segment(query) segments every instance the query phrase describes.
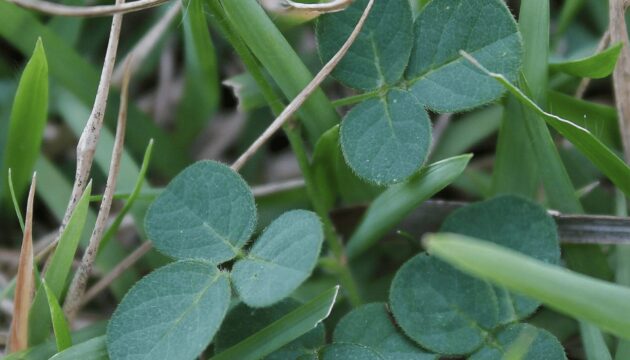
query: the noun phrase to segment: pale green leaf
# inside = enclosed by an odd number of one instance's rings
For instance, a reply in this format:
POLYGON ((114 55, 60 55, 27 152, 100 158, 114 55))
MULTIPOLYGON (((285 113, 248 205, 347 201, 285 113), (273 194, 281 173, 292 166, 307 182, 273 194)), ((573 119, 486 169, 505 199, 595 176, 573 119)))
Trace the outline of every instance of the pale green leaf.
POLYGON ((213 265, 204 262, 191 260, 172 263, 155 271, 144 278, 133 287, 118 306, 110 321, 107 331, 107 347, 111 360, 136 359, 191 360, 198 356, 209 344, 225 317, 230 301, 230 290, 228 276, 220 271, 213 265))
MULTIPOLYGON (((466 206, 452 213, 444 222, 441 228, 442 232, 455 233, 487 240, 523 253, 546 263, 555 264, 560 264, 560 250, 557 229, 554 220, 549 216, 544 208, 526 199, 514 196, 502 196, 490 200, 466 206)), ((532 314, 540 304, 531 299, 511 294, 498 288, 496 290, 501 310, 501 319, 505 322, 510 322, 524 318, 532 314)))
POLYGON ((514 291, 538 300, 559 312, 590 322, 603 330, 625 338, 630 338, 630 319, 619 314, 630 313, 630 289, 573 272, 560 267, 539 261, 510 249, 488 242, 454 234, 438 234, 426 237, 425 244, 431 254, 447 261, 463 271, 483 278, 514 291))
MULTIPOLYGON (((286 299, 270 307, 262 308, 250 308, 241 303, 231 310, 226 317, 224 324, 216 336, 214 343, 214 349, 215 353, 220 353, 237 344, 248 337, 257 333, 274 322, 301 306, 302 304, 292 299, 286 299)), ((325 330, 323 324, 319 323, 316 327, 272 353, 264 357, 265 360, 276 360, 293 359, 305 354, 311 353, 325 344, 325 330)))
POLYGON ((524 335, 533 337, 533 342, 532 340, 525 352, 525 356, 520 358, 522 360, 567 360, 563 347, 553 335, 546 331, 527 324, 513 324, 499 332, 495 337, 495 342, 491 345, 485 346, 470 357, 470 360, 505 360, 508 353, 511 347, 517 345, 520 337, 524 335))
POLYGON ((363 253, 372 246, 397 224, 401 221, 423 202, 453 182, 464 171, 472 156, 468 155, 462 155, 435 163, 426 167, 418 174, 405 183, 394 185, 380 195, 370 206, 348 243, 347 248, 347 256, 352 259, 363 253))
POLYGON ((212 360, 231 360, 235 359, 244 360, 257 360, 263 358, 286 345, 315 328, 318 324, 329 316, 336 299, 339 288, 335 287, 324 292, 305 304, 296 309, 254 334, 225 351, 224 351, 212 358, 212 360))
POLYGON ((68 324, 65 318, 64 314, 54 293, 44 281, 42 281, 42 285, 45 291, 49 306, 58 351, 62 351, 72 346, 72 341, 68 324))
MULTIPOLYGON (((49 261, 47 270, 44 275, 45 281, 52 293, 57 299, 61 299, 68 281, 69 275, 72 269, 72 263, 74 259, 81 239, 88 215, 89 209, 89 200, 91 193, 92 186, 90 182, 79 200, 70 218, 49 261)), ((29 320, 29 344, 34 345, 41 343, 47 339, 50 334, 51 322, 49 306, 45 290, 43 287, 39 287, 36 292, 30 311, 29 320)))
POLYGON ((521 63, 522 45, 515 21, 503 0, 434 0, 427 5, 415 21, 415 45, 406 74, 412 92, 417 96, 418 100, 434 110, 441 112, 453 112, 467 110, 495 100, 501 96, 505 90, 485 77, 482 73, 466 62, 459 53, 461 49, 473 54, 483 64, 494 71, 506 74, 511 79, 516 79, 521 63))
POLYGON ((323 239, 322 225, 318 217, 314 213, 302 210, 295 210, 284 214, 273 222, 264 232, 244 258, 237 261, 232 269, 231 278, 240 298, 248 305, 254 307, 263 307, 271 305, 287 297, 305 280, 311 275, 319 256, 323 239))
POLYGON ((240 253, 240 249, 247 241, 253 232, 256 220, 256 212, 253 195, 244 180, 235 172, 225 165, 210 161, 202 161, 190 166, 177 176, 160 195, 149 209, 145 221, 145 226, 149 239, 153 241, 157 249, 166 254, 179 259, 202 258, 218 264, 230 260, 240 253))
MULTIPOLYGON (((407 64, 413 44, 412 11, 408 1, 392 0, 380 0, 376 2, 357 39, 344 57, 331 74, 341 82, 348 86, 363 90, 374 90, 387 85, 394 85, 401 79, 407 64)), ((322 16, 317 23, 317 38, 320 52, 323 62, 328 62, 339 50, 350 35, 368 4, 368 0, 356 0, 346 10, 322 16)))
POLYGON ((431 125, 428 115, 416 98, 410 92, 402 90, 391 90, 381 98, 368 100, 353 108, 346 116, 340 127, 340 140, 345 158, 352 169, 361 177, 369 181, 379 184, 389 184, 401 182, 420 169, 426 159, 431 141, 431 125))
POLYGON ((42 41, 38 39, 33 53, 22 74, 15 96, 11 113, 6 146, 3 150, 4 154, 0 154, 3 158, 0 174, 0 194, 9 195, 8 184, 6 180, 9 168, 11 169, 17 198, 21 198, 24 194, 30 183, 35 163, 38 158, 47 120, 48 106, 48 65, 42 41))
POLYGON ((57 354, 48 360, 74 360, 78 359, 85 360, 108 360, 110 359, 108 355, 107 348, 106 336, 103 335, 89 340, 71 347, 64 351, 57 354))
POLYGON ((395 319, 406 335, 428 350, 445 355, 462 355, 473 352, 485 341, 487 330, 495 327, 499 320, 499 308, 491 285, 461 272, 445 262, 425 254, 420 254, 405 263, 397 273, 392 282, 390 292, 390 306, 395 319))
POLYGON ((333 340, 336 343, 352 343, 361 345, 369 348, 378 353, 386 360, 434 360, 438 359, 438 355, 429 353, 416 345, 401 333, 394 324, 385 304, 381 303, 372 303, 355 309, 343 317, 335 329, 333 340))
POLYGON ((560 62, 552 63, 549 65, 550 69, 563 72, 572 75, 585 78, 593 78, 597 79, 609 76, 614 70, 623 47, 621 43, 618 43, 601 52, 585 58, 560 62))

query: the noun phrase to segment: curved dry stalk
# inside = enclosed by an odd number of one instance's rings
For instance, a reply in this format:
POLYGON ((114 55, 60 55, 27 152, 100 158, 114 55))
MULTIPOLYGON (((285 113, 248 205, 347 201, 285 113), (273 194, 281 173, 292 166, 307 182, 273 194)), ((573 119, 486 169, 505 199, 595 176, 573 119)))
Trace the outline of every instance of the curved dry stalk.
POLYGON ((341 48, 320 71, 314 78, 296 97, 282 112, 254 143, 236 160, 232 166, 235 171, 240 170, 245 163, 293 116, 309 97, 320 85, 333 70, 345 55, 359 35, 372 8, 375 0, 370 0, 356 26, 344 44, 341 48))
MULTIPOLYGON (((77 147, 77 163, 75 177, 71 197, 60 227, 59 232, 56 238, 43 252, 50 254, 57 244, 67 225, 73 212, 87 185, 93 162, 107 105, 108 98, 113 70, 115 64, 121 29, 123 16, 119 14, 113 17, 104 63, 92 111, 81 135, 77 147)), ((117 5, 123 4, 125 0, 116 0, 117 5)))
POLYGON ((113 76, 112 84, 119 85, 122 83, 125 71, 125 65, 127 61, 131 61, 130 65, 131 69, 131 75, 135 74, 140 66, 149 54, 155 47, 164 34, 175 17, 180 11, 182 7, 181 1, 176 1, 176 3, 160 18, 132 49, 120 64, 124 64, 115 68, 113 76))
POLYGON ((80 304, 80 307, 88 303, 117 279, 128 269, 134 265, 140 259, 154 247, 150 241, 146 241, 122 261, 105 276, 90 288, 85 294, 80 304))
POLYGON ((23 350, 28 347, 28 321, 30 306, 31 308, 34 286, 34 275, 33 273, 34 263, 32 233, 33 221, 33 209, 34 197, 36 186, 36 175, 34 173, 28 197, 23 240, 19 260, 14 299, 14 312, 12 320, 9 341, 9 352, 13 352, 23 350))
POLYGON ((126 129, 128 100, 128 92, 130 77, 130 69, 128 66, 123 82, 118 120, 114 146, 106 186, 98 215, 88 246, 85 251, 80 265, 75 274, 69 289, 64 306, 64 312, 69 322, 73 320, 80 306, 82 297, 83 297, 89 276, 91 272, 107 224, 116 187, 117 180, 120 169, 120 164, 124 147, 124 141, 126 129))
POLYGON ((628 0, 609 0, 609 19, 610 23, 609 27, 611 44, 621 42, 623 45, 620 56, 613 75, 614 88, 616 104, 619 115, 619 124, 621 132, 625 158, 627 162, 630 161, 630 41, 628 35, 625 19, 625 12, 628 0))
POLYGON ((160 5, 170 0, 139 0, 128 3, 117 3, 113 5, 83 6, 71 6, 44 1, 34 0, 5 0, 21 7, 51 15, 74 17, 93 17, 108 16, 139 11, 155 7, 160 5))
POLYGON ((326 13, 336 12, 341 11, 345 9, 352 4, 353 0, 333 0, 329 2, 323 3, 319 3, 309 4, 301 3, 289 0, 285 0, 286 3, 285 6, 288 10, 294 10, 307 12, 326 13))

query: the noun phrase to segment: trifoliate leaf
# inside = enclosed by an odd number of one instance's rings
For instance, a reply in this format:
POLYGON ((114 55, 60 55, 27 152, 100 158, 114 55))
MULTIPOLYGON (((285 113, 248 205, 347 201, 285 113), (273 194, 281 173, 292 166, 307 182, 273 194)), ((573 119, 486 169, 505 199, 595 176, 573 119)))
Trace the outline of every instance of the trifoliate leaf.
POLYGON ((227 261, 235 257, 254 231, 256 219, 256 212, 253 195, 244 180, 235 172, 225 165, 210 161, 203 161, 188 167, 173 180, 151 206, 145 220, 147 234, 159 251, 178 259, 204 259, 217 264, 227 261))
POLYGON ((419 100, 430 108, 439 112, 455 112, 470 109, 495 100, 504 93, 504 89, 498 84, 478 70, 460 55, 461 49, 467 52, 489 69, 507 76, 511 79, 516 79, 521 63, 522 47, 520 35, 514 20, 503 0, 434 0, 427 5, 415 21, 415 44, 406 74, 411 90, 419 100))
POLYGON ((494 341, 488 344, 471 356, 469 360, 501 360, 506 359, 505 355, 514 347, 519 345, 519 341, 524 340, 528 342, 526 351, 524 356, 520 360, 567 360, 563 347, 555 337, 547 331, 540 329, 528 324, 515 324, 509 326, 498 333, 494 341))
POLYGON ((320 351, 318 359, 325 360, 385 360, 384 358, 374 351, 364 346, 356 344, 346 343, 335 343, 325 347, 320 351))
POLYGON ((386 360, 436 360, 439 356, 435 354, 431 354, 419 347, 406 337, 402 333, 394 324, 385 304, 381 303, 374 303, 359 307, 344 316, 337 326, 334 333, 333 342, 353 343, 365 346, 378 353, 386 360))
MULTIPOLYGON (((225 323, 217 334, 214 344, 215 353, 219 354, 227 349, 259 331, 286 315, 300 306, 300 303, 292 299, 286 299, 270 307, 262 308, 250 308, 241 303, 231 310, 225 319, 225 323)), ((325 343, 325 330, 323 324, 319 324, 317 327, 264 358, 266 360, 273 360, 294 359, 300 356, 313 353, 325 343)))
POLYGON ((252 307, 263 307, 271 305, 289 296, 312 272, 319 256, 323 239, 323 232, 320 220, 314 213, 302 210, 295 210, 284 214, 273 222, 256 242, 246 257, 236 262, 231 273, 234 286, 243 302, 252 307))
MULTIPOLYGON (((374 5, 368 18, 359 36, 347 53, 332 73, 335 78, 350 87, 363 90, 373 90, 388 85, 394 85, 401 79, 408 61, 413 44, 412 13, 409 1, 391 0, 377 0, 374 5)), ((352 5, 343 11, 322 16, 319 20, 317 26, 317 35, 320 54, 325 63, 337 53, 354 29, 368 3, 368 0, 355 0, 352 5)))
POLYGON ((390 303, 392 312, 398 324, 409 337, 428 350, 445 355, 464 355, 477 349, 484 341, 488 331, 496 326, 498 321, 498 305, 492 287, 487 283, 464 274, 445 262, 421 253, 405 263, 397 273, 392 283, 390 291, 390 303))
POLYGON ((353 108, 346 116, 342 123, 340 133, 340 139, 345 159, 351 167, 360 177, 378 184, 388 184, 400 182, 404 180, 421 168, 426 159, 431 140, 431 125, 428 115, 422 106, 410 92, 402 90, 391 90, 381 98, 368 100, 353 108))
MULTIPOLYGON (((539 260, 552 264, 560 264, 560 250, 556 224, 542 207, 526 199, 514 196, 501 196, 487 201, 469 205, 454 212, 445 220, 440 231, 460 234, 486 240, 515 250, 539 260)), ((511 294, 503 289, 495 288, 501 309, 501 318, 506 322, 522 319, 532 314, 541 303, 519 295, 511 294)))
POLYGON ((144 278, 135 285, 124 298, 113 315, 107 330, 107 344, 109 355, 112 360, 140 359, 187 360, 195 359, 208 345, 221 324, 228 308, 231 294, 227 275, 221 272, 213 265, 199 261, 181 261, 170 264, 155 271, 144 278))

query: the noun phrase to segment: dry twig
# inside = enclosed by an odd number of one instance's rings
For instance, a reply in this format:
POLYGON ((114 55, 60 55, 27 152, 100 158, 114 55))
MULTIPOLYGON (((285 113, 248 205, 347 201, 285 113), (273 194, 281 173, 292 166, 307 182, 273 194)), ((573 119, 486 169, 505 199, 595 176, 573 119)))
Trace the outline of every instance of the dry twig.
POLYGON ((9 343, 9 352, 15 352, 28 348, 28 322, 29 312, 32 301, 34 285, 34 276, 33 272, 34 262, 32 237, 33 217, 33 205, 36 186, 36 175, 33 175, 32 182, 28 197, 24 232, 16 281, 14 301, 14 314, 12 319, 9 343))
POLYGON ((628 35, 625 19, 625 12, 628 0, 609 0, 610 38, 611 43, 621 42, 623 45, 619 59, 613 75, 615 96, 617 108, 619 115, 619 122, 626 161, 630 161, 630 41, 628 35))
POLYGON ((375 0, 370 0, 353 31, 342 47, 320 71, 315 77, 297 96, 282 112, 254 143, 240 156, 232 166, 235 171, 237 171, 281 128, 297 111, 333 70, 345 55, 359 35, 368 16, 373 6, 375 0))
POLYGON ((124 141, 126 129, 128 100, 128 91, 130 76, 129 67, 127 67, 127 71, 123 81, 117 127, 114 146, 106 186, 94 229, 80 265, 76 272, 69 289, 64 306, 64 311, 69 321, 71 322, 79 308, 86 288, 88 278, 93 266, 107 224, 116 187, 124 145, 124 141))
POLYGON ((81 6, 71 6, 44 1, 36 0, 5 0, 21 7, 51 15, 75 17, 93 17, 108 16, 133 12, 144 10, 161 5, 170 0, 139 0, 128 3, 117 2, 115 5, 81 6))

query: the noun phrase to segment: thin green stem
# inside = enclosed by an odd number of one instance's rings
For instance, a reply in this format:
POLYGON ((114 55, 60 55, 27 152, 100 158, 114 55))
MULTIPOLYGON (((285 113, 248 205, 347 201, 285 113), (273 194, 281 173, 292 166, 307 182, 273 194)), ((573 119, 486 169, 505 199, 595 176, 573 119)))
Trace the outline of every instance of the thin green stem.
POLYGON ((24 233, 25 227, 24 220, 22 215, 16 195, 14 188, 12 177, 12 172, 10 168, 8 170, 8 183, 11 197, 15 211, 17 217, 22 230, 24 233))
POLYGON ((374 98, 379 96, 382 90, 376 90, 369 92, 365 93, 351 96, 339 99, 332 102, 333 107, 338 108, 343 106, 347 106, 354 105, 358 103, 362 102, 368 99, 374 98))
MULTIPOLYGON (((310 162, 306 153, 304 142, 296 124, 289 123, 283 127, 304 176, 308 195, 313 207, 323 223, 325 235, 329 247, 334 256, 337 263, 339 279, 353 306, 358 306, 362 302, 359 293, 358 286, 351 272, 346 259, 343 244, 325 207, 319 200, 321 198, 314 182, 310 162)), ((217 25, 231 44, 256 82, 275 116, 279 115, 285 108, 280 96, 266 78, 260 65, 247 46, 232 27, 225 14, 221 4, 217 1, 211 0, 207 2, 210 12, 214 16, 217 25)))

